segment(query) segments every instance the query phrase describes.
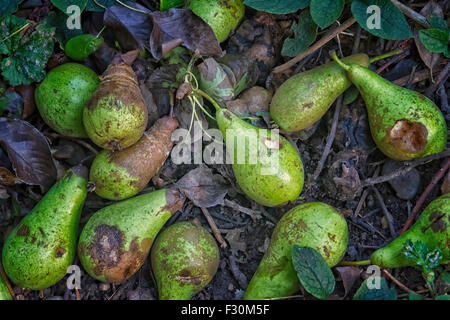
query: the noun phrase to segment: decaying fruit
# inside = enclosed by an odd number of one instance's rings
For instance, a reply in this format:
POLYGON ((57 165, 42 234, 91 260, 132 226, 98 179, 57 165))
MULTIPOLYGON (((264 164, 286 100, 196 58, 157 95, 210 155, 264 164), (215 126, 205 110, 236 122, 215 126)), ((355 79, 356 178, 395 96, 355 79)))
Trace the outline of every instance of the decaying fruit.
POLYGON ((121 200, 135 195, 143 189, 149 182, 152 177, 157 173, 164 163, 171 151, 173 144, 171 140, 171 135, 178 125, 178 121, 173 117, 167 116, 158 120, 141 138, 137 143, 130 147, 120 151, 113 152, 105 149, 96 156, 90 170, 90 181, 95 182, 95 192, 100 196, 107 199, 116 200, 121 200))
POLYGON ((209 283, 214 276, 217 270, 219 262, 219 250, 215 240, 207 230, 197 224, 190 222, 180 222, 172 225, 162 232, 156 240, 151 253, 152 268, 158 287, 159 299, 164 300, 187 300, 200 291, 209 283))
POLYGON ((132 145, 138 141, 144 133, 148 119, 148 111, 141 93, 136 75, 131 67, 125 63, 121 62, 116 64, 110 64, 105 72, 100 78, 100 85, 87 104, 83 113, 83 122, 87 133, 89 137, 94 143, 103 148, 115 151, 123 149, 132 145))
POLYGON ((87 167, 77 166, 68 171, 45 195, 27 216, 15 227, 6 240, 2 252, 2 261, 5 272, 14 283, 22 287, 37 290, 43 289, 53 285, 63 278, 67 274, 67 269, 73 262, 76 251, 76 240, 81 212, 87 193, 87 167))
POLYGON ((41 116, 46 123, 57 132, 66 136, 83 138, 88 137, 82 121, 83 110, 87 102, 97 88, 99 83, 97 74, 89 68, 77 63, 66 63, 55 68, 50 71, 42 82, 38 86, 35 91, 35 102, 41 116))
POLYGON ((210 25, 220 43, 221 42, 225 41, 232 30, 235 29, 244 15, 245 9, 244 0, 189 0, 186 6, 192 10, 192 11, 210 25))
POLYGON ((390 243, 384 247, 377 250, 371 256, 371 263, 384 268, 391 268, 415 265, 415 261, 408 259, 402 254, 406 240, 417 241, 421 241, 427 244, 428 248, 432 249, 437 247, 441 249, 443 257, 441 264, 446 264, 450 262, 450 194, 445 194, 430 203, 420 216, 413 226, 390 243))
MULTIPOLYGON (((293 76, 284 82, 276 91, 271 102, 270 109, 270 113, 273 120, 279 125, 281 129, 287 132, 293 132, 305 129, 311 126, 320 119, 321 119, 336 99, 341 94, 351 86, 351 82, 347 78, 344 70, 336 63, 332 61, 326 64, 298 74, 293 76)), ((357 54, 344 58, 343 61, 350 62, 361 65, 365 67, 369 67, 369 57, 365 54, 357 54)))
POLYGON ((379 149, 387 156, 395 160, 402 161, 424 157, 431 154, 437 153, 445 149, 447 140, 447 128, 445 120, 440 110, 431 100, 419 93, 396 85, 383 78, 370 70, 349 61, 345 62, 340 60, 334 52, 331 57, 346 71, 348 79, 356 86, 365 102, 372 136, 379 149))
POLYGON ((219 107, 216 111, 217 123, 225 139, 228 153, 233 162, 232 167, 237 181, 242 190, 253 200, 265 206, 278 206, 297 199, 302 190, 304 181, 304 171, 302 162, 295 148, 287 139, 272 131, 254 126, 242 120, 228 110, 219 107))
POLYGON ((146 258, 157 234, 169 218, 183 205, 185 198, 176 190, 162 189, 119 202, 101 209, 92 216, 83 229, 80 236, 78 248, 78 255, 85 270, 94 278, 103 282, 114 283, 120 283, 127 279, 140 269, 146 258))
POLYGON ((319 201, 300 205, 292 209, 284 215, 278 223, 274 231, 268 248, 245 293, 244 299, 251 300, 282 297, 290 296, 299 289, 299 281, 295 270, 292 264, 292 248, 294 244, 310 247, 317 250, 323 257, 330 267, 336 265, 346 252, 348 237, 348 230, 346 220, 332 207, 319 201))

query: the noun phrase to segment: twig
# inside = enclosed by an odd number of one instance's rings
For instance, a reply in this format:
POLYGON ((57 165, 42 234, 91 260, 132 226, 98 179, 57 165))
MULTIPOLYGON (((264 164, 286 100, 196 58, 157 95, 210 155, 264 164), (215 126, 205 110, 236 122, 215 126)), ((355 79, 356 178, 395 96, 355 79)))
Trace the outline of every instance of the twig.
POLYGON ((328 135, 326 144, 320 160, 316 169, 313 176, 313 179, 316 180, 320 174, 322 170, 326 160, 331 150, 331 147, 334 141, 335 136, 341 108, 342 107, 343 95, 340 95, 337 101, 334 114, 333 116, 333 120, 329 135, 328 135))
POLYGON ((76 298, 78 301, 81 300, 81 296, 79 291, 78 288, 75 288, 76 296, 76 298))
POLYGON ((7 276, 2 267, 0 263, 0 277, 6 285, 10 294, 14 299, 15 297, 14 291, 9 281, 7 276))
POLYGON ((426 28, 429 28, 430 26, 426 18, 412 9, 396 0, 391 0, 391 2, 401 10, 406 16, 410 18, 417 23, 426 28))
POLYGON ((207 209, 208 208, 200 208, 208 222, 214 235, 216 239, 220 244, 222 248, 227 248, 227 244, 226 242, 222 237, 220 231, 217 226, 214 220, 207 209))
POLYGON ((411 51, 407 50, 401 54, 396 56, 391 59, 386 63, 375 71, 377 72, 375 73, 380 74, 387 68, 391 65, 398 62, 410 54, 410 52, 411 51))
POLYGON ((333 39, 337 35, 349 27, 357 21, 352 17, 330 32, 322 37, 322 38, 309 48, 295 57, 283 64, 273 69, 273 73, 280 73, 288 69, 304 58, 320 48, 333 39))
POLYGON ((257 216, 255 215, 261 214, 248 208, 241 206, 238 204, 230 200, 226 199, 225 198, 222 204, 235 210, 243 213, 248 215, 252 218, 254 218, 257 216))
MULTIPOLYGON (((394 80, 393 83, 400 86, 405 86, 409 84, 413 84, 427 79, 430 77, 430 71, 428 70, 420 70, 422 71, 415 72, 413 79, 409 79, 412 77, 409 75, 405 76, 401 78, 394 80)), ((443 70, 439 68, 435 68, 438 70, 433 70, 433 74, 435 74, 441 70, 443 70)))
POLYGON ((430 183, 426 188, 416 203, 414 207, 400 232, 400 234, 404 233, 411 225, 415 219, 426 198, 431 191, 436 185, 444 175, 450 167, 450 157, 449 157, 442 167, 439 170, 432 179, 430 183))
POLYGON ((362 28, 358 25, 354 42, 352 50, 352 54, 355 54, 359 52, 359 49, 361 37, 361 32, 362 28))
POLYGON ((408 293, 417 294, 416 292, 410 289, 403 284, 392 275, 385 269, 383 269, 383 273, 387 276, 397 285, 403 290, 408 293))
POLYGON ((388 210, 380 193, 376 187, 372 186, 370 186, 370 188, 375 194, 383 212, 386 219, 388 223, 390 232, 392 237, 396 238, 396 234, 394 226, 394 222, 393 218, 391 214, 388 210))
MULTIPOLYGON (((425 289, 417 291, 416 290, 416 294, 421 294, 429 292, 429 289, 425 289)), ((410 293, 406 293, 404 294, 400 294, 399 293, 398 298, 404 298, 408 296, 409 294, 410 293)))
POLYGON ((412 169, 418 166, 434 160, 440 159, 446 157, 450 157, 450 149, 447 149, 439 153, 430 155, 423 158, 403 162, 404 166, 394 171, 387 175, 376 177, 369 178, 362 181, 362 187, 366 187, 372 185, 385 182, 408 173, 412 169))
POLYGON ((79 144, 80 145, 84 147, 96 155, 99 153, 97 150, 88 143, 82 140, 75 138, 70 137, 56 133, 51 133, 47 135, 54 137, 55 138, 61 138, 69 140, 79 144))
POLYGON ((425 92, 425 95, 429 97, 431 97, 450 72, 450 60, 436 78, 435 82, 430 85, 425 92))
MULTIPOLYGON (((366 189, 365 189, 358 204, 354 214, 355 217, 359 215, 360 210, 361 212, 362 206, 365 200, 369 193, 370 192, 366 189)), ((378 177, 380 171, 380 167, 378 166, 377 166, 373 175, 372 178, 377 177, 378 177)))

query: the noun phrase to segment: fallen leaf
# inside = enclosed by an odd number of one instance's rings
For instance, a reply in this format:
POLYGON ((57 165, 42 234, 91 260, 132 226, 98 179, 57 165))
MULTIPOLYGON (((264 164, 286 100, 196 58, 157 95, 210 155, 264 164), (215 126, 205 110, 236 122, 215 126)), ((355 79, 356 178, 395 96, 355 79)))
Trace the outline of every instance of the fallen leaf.
POLYGON ((15 88, 15 89, 22 97, 24 101, 22 117, 22 119, 25 119, 34 113, 35 109, 36 109, 34 95, 35 88, 34 84, 30 84, 32 85, 22 85, 15 88))
POLYGON ((228 191, 229 186, 221 175, 212 173, 212 170, 206 167, 199 167, 189 172, 178 181, 176 185, 184 195, 192 201, 196 206, 206 208, 215 206, 221 203, 228 191))
POLYGON ((19 182, 16 176, 10 171, 6 168, 4 167, 0 167, 0 184, 5 185, 11 185, 19 182))
POLYGON ((169 93, 171 88, 175 90, 178 86, 177 81, 177 74, 179 70, 180 66, 176 64, 174 65, 165 65, 158 68, 151 74, 145 83, 152 93, 154 101, 156 104, 160 118, 161 116, 168 115, 171 107, 170 102, 170 98, 169 93))
POLYGON ((336 267, 336 269, 339 273, 344 287, 345 292, 344 297, 346 297, 352 288, 355 283, 360 277, 361 272, 362 272, 359 268, 350 266, 346 266, 344 267, 336 267))
POLYGON ((32 185, 40 185, 43 192, 47 191, 53 184, 56 178, 56 170, 47 140, 38 130, 26 121, 18 120, 12 120, 4 118, 0 118, 0 144, 7 154, 17 177, 25 183, 32 185))

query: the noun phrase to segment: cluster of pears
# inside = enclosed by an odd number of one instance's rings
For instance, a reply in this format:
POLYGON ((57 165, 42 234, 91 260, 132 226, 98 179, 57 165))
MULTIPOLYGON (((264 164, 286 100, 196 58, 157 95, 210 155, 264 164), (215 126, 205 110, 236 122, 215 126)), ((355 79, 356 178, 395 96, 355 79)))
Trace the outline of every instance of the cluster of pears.
POLYGON ((270 108, 271 115, 283 131, 292 132, 307 128, 319 120, 326 112, 339 95, 343 93, 353 83, 359 91, 366 104, 371 133, 374 140, 380 150, 390 158, 401 161, 419 158, 442 151, 446 147, 447 131, 445 119, 437 106, 430 100, 421 94, 398 86, 384 79, 368 69, 369 63, 377 59, 370 60, 366 54, 358 54, 350 56, 341 60, 333 52, 332 57, 334 61, 300 74, 293 76, 281 85, 273 97, 270 108))

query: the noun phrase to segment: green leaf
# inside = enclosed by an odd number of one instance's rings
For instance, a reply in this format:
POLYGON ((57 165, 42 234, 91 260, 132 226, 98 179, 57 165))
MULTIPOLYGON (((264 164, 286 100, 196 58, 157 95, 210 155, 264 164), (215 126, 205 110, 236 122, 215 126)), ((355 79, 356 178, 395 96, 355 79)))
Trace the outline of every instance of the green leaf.
POLYGON ((70 6, 75 5, 79 7, 81 12, 84 10, 88 2, 88 0, 69 0, 71 1, 63 0, 50 0, 52 4, 66 14, 68 15, 71 14, 67 12, 67 8, 70 6))
POLYGON ((436 28, 441 30, 445 32, 450 36, 450 29, 448 26, 446 21, 442 19, 441 20, 437 14, 434 14, 430 17, 429 22, 432 28, 436 28))
POLYGON ((438 266, 443 257, 441 249, 437 247, 432 250, 428 250, 427 244, 420 240, 414 242, 409 239, 404 243, 404 248, 403 253, 406 258, 414 261, 417 265, 424 273, 428 273, 438 266))
POLYGON ((163 11, 161 12, 168 10, 172 8, 178 8, 183 6, 185 1, 183 0, 160 0, 160 11, 163 11))
POLYGON ((444 295, 440 295, 435 298, 435 300, 450 300, 450 295, 446 294, 442 294, 444 295))
POLYGON ((287 38, 284 42, 281 54, 284 56, 293 57, 304 51, 315 41, 317 34, 318 29, 317 25, 313 22, 310 14, 308 10, 304 10, 299 14, 298 25, 295 21, 291 28, 294 32, 295 38, 287 38))
POLYGON ((353 297, 353 300, 397 300, 397 294, 394 288, 390 289, 387 284, 386 280, 381 277, 377 277, 380 279, 367 278, 362 284, 353 297), (369 282, 374 280, 379 280, 379 288, 369 288, 369 282))
POLYGON ((313 20, 319 27, 324 28, 328 27, 332 24, 338 19, 342 12, 344 7, 344 0, 311 0, 310 7, 311 15, 313 20))
POLYGON ((448 49, 448 45, 449 35, 445 32, 439 29, 433 28, 435 29, 425 29, 419 30, 419 36, 420 40, 427 50, 436 53, 445 53, 448 49))
POLYGON ((413 35, 409 26, 405 18, 399 9, 389 0, 355 0, 352 2, 351 9, 353 15, 362 28, 374 35, 383 39, 396 40, 401 40, 413 37, 413 35))
POLYGON ((409 293, 408 298, 410 300, 421 300, 423 299, 421 295, 413 293, 409 293))
POLYGON ((18 9, 18 5, 24 1, 25 0, 7 0, 5 4, 4 1, 0 6, 0 18, 13 13, 17 11, 18 9))
POLYGON ((308 6, 310 1, 311 0, 251 0, 244 0, 244 4, 257 10, 271 13, 276 14, 284 14, 293 13, 308 6))
POLYGON ((353 85, 351 87, 344 92, 343 104, 346 105, 353 103, 357 98, 359 94, 359 92, 357 88, 353 85))
POLYGON ((17 31, 27 23, 27 20, 17 17, 13 15, 10 15, 0 19, 0 54, 8 55, 15 51, 18 47, 20 43, 22 36, 21 31, 12 36, 10 35, 17 31))
POLYGON ((55 28, 55 39, 59 42, 62 47, 64 47, 68 40, 83 33, 81 29, 71 29, 67 28, 67 16, 62 11, 58 10, 54 10, 49 13, 47 19, 47 23, 55 28))
MULTIPOLYGON (((103 7, 107 8, 114 5, 121 5, 115 0, 88 0, 88 2, 86 6, 86 10, 88 11, 103 12, 105 9, 103 7), (98 5, 99 3, 100 5, 100 6, 98 5)), ((137 0, 123 0, 125 1, 120 1, 123 2, 134 2, 137 0)))
POLYGON ((46 76, 45 66, 53 51, 53 47, 54 43, 53 39, 54 33, 54 28, 48 25, 44 21, 36 26, 35 31, 26 39, 23 38, 18 49, 8 57, 2 60, 0 67, 3 77, 13 86, 41 81, 46 76))
POLYGON ((307 292, 320 299, 324 299, 333 292, 335 285, 335 280, 332 272, 327 263, 319 252, 313 248, 294 245, 292 251, 292 260, 294 268, 297 272, 300 282, 307 292))

